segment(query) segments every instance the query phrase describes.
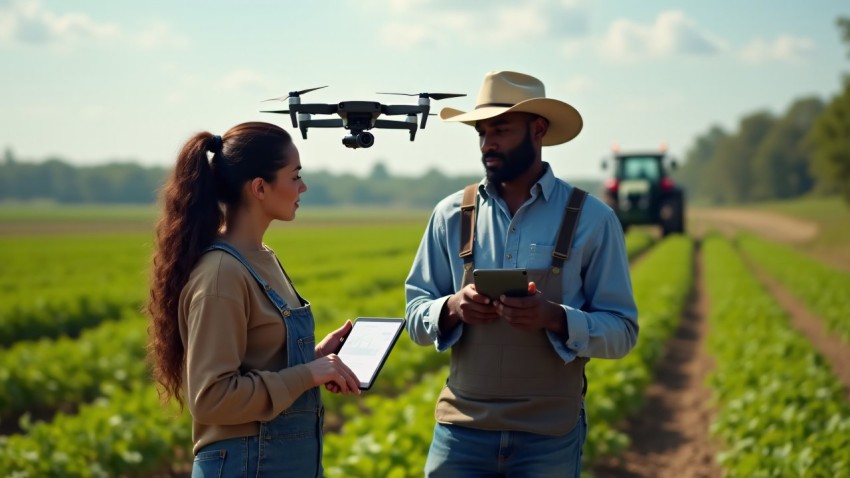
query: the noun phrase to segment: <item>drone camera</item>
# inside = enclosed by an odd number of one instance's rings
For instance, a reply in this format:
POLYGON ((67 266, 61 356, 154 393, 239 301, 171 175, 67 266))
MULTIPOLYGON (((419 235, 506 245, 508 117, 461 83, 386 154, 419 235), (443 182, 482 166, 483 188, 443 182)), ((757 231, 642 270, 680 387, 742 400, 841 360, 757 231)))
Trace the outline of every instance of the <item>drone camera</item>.
POLYGON ((368 148, 373 145, 375 140, 374 135, 367 131, 362 132, 353 134, 345 136, 342 140, 343 145, 349 148, 368 148))

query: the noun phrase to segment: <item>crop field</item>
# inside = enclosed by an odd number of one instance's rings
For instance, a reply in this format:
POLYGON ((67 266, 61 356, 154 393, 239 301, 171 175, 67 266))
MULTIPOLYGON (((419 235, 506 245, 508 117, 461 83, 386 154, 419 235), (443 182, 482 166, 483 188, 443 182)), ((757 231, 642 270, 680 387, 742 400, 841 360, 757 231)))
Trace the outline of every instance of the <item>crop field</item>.
MULTIPOLYGON (((830 239, 811 254, 799 245, 749 232, 719 233, 707 222, 692 236, 658 237, 650 231, 635 228, 626 235, 634 290, 639 309, 640 335, 637 347, 625 359, 589 361, 587 407, 590 425, 584 456, 586 476, 829 477, 850 475, 850 271, 823 258, 850 242, 830 239)), ((159 401, 145 358, 148 325, 144 314, 155 211, 149 208, 76 208, 0 206, 0 477, 186 477, 191 467, 191 427, 188 413, 159 401)), ((313 303, 318 338, 356 316, 403 317, 405 279, 430 211, 382 210, 304 211, 294 223, 272 226, 265 240, 277 253, 299 292, 313 303)), ((421 477, 432 433, 435 400, 447 376, 448 355, 415 345, 404 333, 371 390, 356 398, 323 392, 326 409, 324 464, 327 477, 421 477)))

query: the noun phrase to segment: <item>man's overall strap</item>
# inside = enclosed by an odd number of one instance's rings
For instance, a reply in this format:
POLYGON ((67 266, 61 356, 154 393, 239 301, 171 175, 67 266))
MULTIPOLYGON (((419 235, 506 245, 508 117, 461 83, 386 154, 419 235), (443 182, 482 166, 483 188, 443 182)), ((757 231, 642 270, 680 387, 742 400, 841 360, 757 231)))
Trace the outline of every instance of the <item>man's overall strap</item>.
MULTIPOLYGON (((580 188, 574 187, 567 204, 560 227, 552 262, 553 272, 559 273, 564 263, 568 258, 579 220, 581 209, 588 193, 580 188)), ((465 266, 473 261, 473 248, 475 229, 476 214, 477 184, 469 184, 464 190, 463 198, 461 206, 461 225, 460 248, 459 256, 464 259, 465 266)))
POLYGON ((279 311, 283 312, 287 307, 285 300, 260 276, 243 256, 234 248, 228 244, 221 242, 215 242, 208 247, 204 252, 208 252, 214 250, 220 250, 229 254, 235 258, 246 267, 246 268, 263 290, 266 295, 273 304, 279 311))
POLYGON ((477 183, 465 186, 461 208, 461 225, 460 248, 459 256, 464 259, 464 268, 467 269, 473 267, 473 248, 476 218, 477 183))
POLYGON ((564 262, 569 259, 570 250, 574 239, 582 207, 588 193, 580 188, 573 187, 563 217, 560 227, 552 261, 552 273, 559 274, 564 262))

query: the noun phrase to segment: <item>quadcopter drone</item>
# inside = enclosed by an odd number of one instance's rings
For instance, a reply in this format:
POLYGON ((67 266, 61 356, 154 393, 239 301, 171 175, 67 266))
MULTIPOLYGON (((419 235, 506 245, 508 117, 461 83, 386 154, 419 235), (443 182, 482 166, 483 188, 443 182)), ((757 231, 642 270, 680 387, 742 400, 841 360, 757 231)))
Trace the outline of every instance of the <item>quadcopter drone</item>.
POLYGON ((304 139, 306 139, 308 127, 332 128, 343 127, 351 132, 341 140, 343 145, 349 148, 369 148, 375 143, 374 135, 368 131, 373 128, 396 129, 405 129, 409 131, 410 141, 414 141, 417 128, 424 129, 429 115, 431 99, 437 100, 465 96, 465 94, 445 93, 421 93, 417 94, 399 93, 377 93, 420 97, 417 105, 387 105, 371 101, 345 101, 334 104, 314 103, 301 103, 300 95, 328 86, 289 92, 285 97, 272 98, 264 101, 288 101, 289 110, 266 110, 261 112, 289 114, 293 127, 299 128, 304 139), (388 116, 399 115, 407 115, 404 120, 378 119, 382 115, 388 116), (311 115, 332 115, 337 114, 340 118, 324 119, 313 119, 311 115), (421 123, 417 121, 418 114, 422 114, 421 123))

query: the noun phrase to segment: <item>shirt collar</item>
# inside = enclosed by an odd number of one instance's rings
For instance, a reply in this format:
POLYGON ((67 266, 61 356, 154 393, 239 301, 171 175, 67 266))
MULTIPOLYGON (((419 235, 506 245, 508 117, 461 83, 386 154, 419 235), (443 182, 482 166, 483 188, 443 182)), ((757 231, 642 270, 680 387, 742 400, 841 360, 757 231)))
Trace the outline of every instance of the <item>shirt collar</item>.
MULTIPOLYGON (((533 198, 542 193, 544 200, 548 201, 554 191, 556 183, 556 179, 549 163, 543 161, 544 173, 536 183, 532 187, 530 192, 533 198)), ((479 184, 478 189, 480 197, 486 201, 491 196, 498 196, 498 191, 495 184, 489 182, 485 177, 479 184)))

